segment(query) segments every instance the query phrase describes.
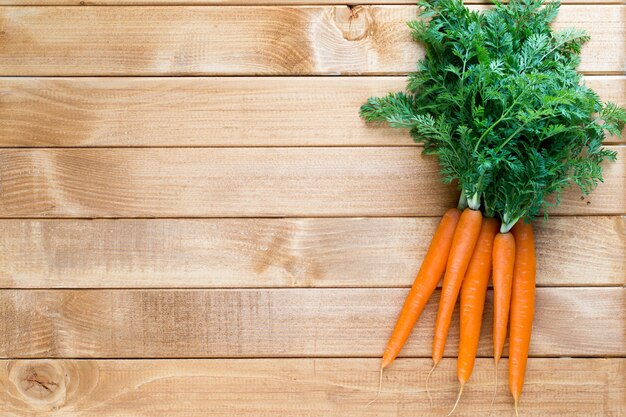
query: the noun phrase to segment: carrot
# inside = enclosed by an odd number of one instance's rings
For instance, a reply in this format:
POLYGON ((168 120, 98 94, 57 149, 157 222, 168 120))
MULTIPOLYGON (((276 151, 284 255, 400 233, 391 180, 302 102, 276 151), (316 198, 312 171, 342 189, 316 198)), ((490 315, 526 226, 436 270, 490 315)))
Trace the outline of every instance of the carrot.
POLYGON ((529 349, 534 311, 536 263, 534 243, 534 237, 532 226, 520 220, 513 228, 516 246, 516 253, 512 287, 510 318, 509 363, 509 388, 515 402, 516 415, 519 399, 521 394, 529 349))
POLYGON ((395 327, 383 354, 381 365, 381 369, 390 365, 397 356, 408 338, 416 322, 436 287, 443 274, 457 224, 461 215, 460 210, 453 208, 446 211, 436 230, 429 248, 401 311, 395 327))
POLYGON ((450 208, 444 214, 436 230, 428 250, 401 311, 391 336, 384 351, 381 362, 378 393, 375 398, 366 405, 369 406, 378 399, 382 386, 383 369, 390 365, 398 355, 409 336, 416 322, 436 287, 444 271, 455 231, 462 212, 456 208, 450 208))
POLYGON ((495 236, 499 227, 498 221, 492 218, 485 218, 483 222, 479 237, 462 285, 461 294, 460 323, 460 338, 457 371, 458 379, 462 386, 468 381, 473 370, 479 339, 482 322, 482 317, 489 277, 491 273, 492 251, 495 236))
POLYGON ((454 235, 447 263, 436 322, 432 356, 434 364, 433 369, 442 359, 448 332, 452 316, 461 285, 469 264, 480 233, 482 222, 482 215, 480 211, 468 208, 463 211, 454 235))
POLYGON ((498 366, 503 350, 507 333, 511 295, 511 290, 515 258, 515 239, 513 235, 508 233, 498 233, 495 238, 493 249, 493 271, 494 313, 493 336, 494 355, 496 379, 494 394, 494 399, 497 388, 498 366))
POLYGON ((492 218, 484 218, 480 233, 461 288, 460 317, 460 339, 457 366, 457 376, 461 385, 458 397, 451 414, 458 404, 464 386, 471 376, 474 366, 479 340, 487 288, 491 270, 493 242, 499 226, 498 221, 492 218))

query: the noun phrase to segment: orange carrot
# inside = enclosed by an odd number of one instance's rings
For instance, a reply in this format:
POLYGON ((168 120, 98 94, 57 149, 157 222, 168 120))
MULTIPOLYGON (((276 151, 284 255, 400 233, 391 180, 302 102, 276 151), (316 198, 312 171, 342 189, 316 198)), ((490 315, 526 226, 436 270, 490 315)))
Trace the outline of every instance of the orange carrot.
POLYGON ((461 213, 457 208, 447 210, 437 228, 429 248, 398 318, 396 325, 384 351, 381 364, 381 369, 391 364, 397 356, 408 338, 416 322, 440 280, 445 268, 453 238, 461 213))
POLYGON ((492 251, 495 236, 499 226, 498 221, 492 218, 485 218, 483 222, 479 237, 462 285, 460 309, 460 338, 457 371, 458 379, 462 386, 468 381, 473 370, 479 340, 486 294, 489 278, 491 273, 492 251))
POLYGON ((513 276, 510 317, 509 364, 509 383, 510 391, 514 399, 516 412, 522 389, 529 349, 534 311, 536 263, 533 230, 530 224, 519 221, 513 228, 516 245, 516 255, 513 276))
POLYGON ((494 349, 494 357, 497 376, 497 367, 504 347, 508 325, 514 264, 515 262, 515 239, 511 233, 498 233, 495 238, 493 249, 493 273, 494 311, 493 339, 494 349))
POLYGON ((454 235, 447 263, 436 322, 432 356, 434 364, 433 369, 442 359, 451 319, 461 286, 475 247, 482 226, 482 215, 480 211, 468 208, 463 211, 454 235))
POLYGON ((464 386, 471 376, 474 366, 479 340, 487 288, 491 270, 493 241, 499 226, 498 221, 492 218, 484 218, 480 233, 461 288, 460 317, 460 339, 457 366, 457 376, 461 385, 458 397, 451 414, 458 404, 464 386))

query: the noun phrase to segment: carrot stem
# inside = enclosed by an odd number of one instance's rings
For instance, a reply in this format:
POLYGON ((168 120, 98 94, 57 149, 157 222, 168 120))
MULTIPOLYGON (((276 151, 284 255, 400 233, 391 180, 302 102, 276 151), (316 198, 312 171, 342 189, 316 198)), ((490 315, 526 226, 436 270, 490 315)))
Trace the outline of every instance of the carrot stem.
POLYGON ((479 193, 475 193, 467 199, 467 202, 470 209, 475 210, 479 210, 480 206, 480 199, 481 197, 479 193))
POLYGON ((502 224, 501 226, 500 233, 508 233, 520 219, 522 217, 521 213, 520 215, 516 217, 511 219, 508 213, 504 213, 502 220, 502 224))
POLYGON ((463 189, 461 192, 458 203, 457 208, 460 211, 462 211, 468 207, 468 203, 465 190, 463 189))

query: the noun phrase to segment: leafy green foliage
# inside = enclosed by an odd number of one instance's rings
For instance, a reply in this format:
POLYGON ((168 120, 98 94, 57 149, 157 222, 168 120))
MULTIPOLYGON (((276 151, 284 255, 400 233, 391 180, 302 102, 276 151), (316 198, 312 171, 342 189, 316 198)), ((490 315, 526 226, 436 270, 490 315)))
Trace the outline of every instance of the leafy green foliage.
POLYGON ((513 0, 507 4, 496 3, 494 7, 481 13, 467 9, 460 0, 421 1, 421 20, 409 22, 413 38, 424 45, 427 55, 419 62, 417 72, 410 74, 406 91, 369 99, 361 108, 361 115, 365 120, 386 122, 392 127, 409 129, 414 140, 424 144, 424 153, 437 155, 445 182, 459 181, 459 186, 472 202, 483 202, 488 215, 499 214, 505 223, 525 217, 532 218, 541 210, 556 204, 563 189, 574 183, 587 195, 602 179, 601 161, 615 158, 615 154, 601 146, 605 133, 619 134, 626 121, 626 111, 611 103, 603 104, 595 93, 583 84, 576 70, 583 45, 590 38, 580 29, 569 29, 553 32, 549 25, 558 13, 559 2, 551 2, 542 7, 542 0, 513 0))

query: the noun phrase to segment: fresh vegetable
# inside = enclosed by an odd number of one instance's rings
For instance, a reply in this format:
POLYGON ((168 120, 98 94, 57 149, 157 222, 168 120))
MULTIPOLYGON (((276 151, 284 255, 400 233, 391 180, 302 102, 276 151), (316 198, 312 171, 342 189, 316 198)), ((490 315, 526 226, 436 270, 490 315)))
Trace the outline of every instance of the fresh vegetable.
POLYGON ((443 356, 446 340, 454 309, 461 286, 480 233, 482 221, 482 215, 480 211, 466 208, 462 214, 454 234, 444 277, 435 328, 435 332, 433 344, 432 357, 435 366, 439 363, 443 356))
POLYGON ((502 354, 508 327, 513 271, 515 260, 515 240, 511 232, 505 233, 498 233, 495 237, 493 248, 493 273, 492 277, 494 297, 494 314, 493 337, 495 369, 496 369, 496 379, 498 364, 502 354))
POLYGON ((426 57, 418 64, 418 71, 409 75, 407 91, 371 98, 361 109, 361 115, 365 120, 386 122, 392 127, 408 129, 415 141, 424 144, 424 153, 438 156, 443 179, 447 183, 457 181, 471 208, 478 209, 482 203, 486 215, 497 215, 502 221, 501 232, 506 232, 520 219, 532 219, 543 209, 545 213, 559 202, 559 195, 569 184, 575 184, 587 195, 602 179, 601 162, 616 157, 616 153, 600 146, 606 132, 618 135, 626 122, 626 111, 612 103, 602 103, 596 94, 584 84, 576 71, 582 46, 590 38, 580 29, 566 29, 554 33, 548 24, 557 16, 559 2, 548 2, 542 8, 542 0, 512 0, 508 4, 496 3, 495 7, 481 12, 468 10, 460 0, 420 1, 422 20, 409 23, 414 38, 425 46, 426 57))
POLYGON ((368 406, 375 402, 379 396, 382 384, 383 369, 390 365, 398 355, 404 345, 421 313, 437 286, 445 269, 454 234, 462 212, 456 208, 450 208, 444 214, 436 230, 428 250, 401 311, 394 329, 384 351, 381 363, 379 379, 379 386, 376 397, 368 403, 368 406))
MULTIPOLYGON (((418 63, 418 71, 409 75, 407 91, 371 98, 361 108, 361 116, 368 121, 387 122, 391 127, 408 129, 415 141, 424 145, 424 154, 437 155, 444 183, 455 183, 475 217, 483 210, 486 216, 501 220, 500 232, 505 235, 515 226, 515 257, 510 306, 510 344, 512 348, 510 384, 517 405, 520 396, 532 322, 529 294, 534 292, 534 254, 530 256, 528 222, 542 212, 546 218, 550 209, 558 204, 562 191, 573 183, 587 196, 602 180, 602 162, 615 159, 616 153, 601 146, 605 133, 619 135, 626 122, 626 111, 612 103, 603 103, 595 93, 586 86, 576 70, 583 45, 589 38, 584 31, 570 28, 555 32, 549 26, 558 13, 559 3, 554 0, 542 5, 542 0, 512 0, 506 4, 495 2, 495 7, 482 11, 470 11, 458 0, 420 1, 422 19, 408 23, 414 38, 425 47, 425 58, 418 63)), ((459 291, 478 231, 481 222, 474 217, 471 234, 464 221, 465 211, 457 227, 458 233, 467 235, 462 247, 453 242, 446 271, 433 346, 434 369, 442 356, 453 307, 459 291)), ((496 286, 502 283, 503 291, 498 291, 498 328, 494 340, 495 356, 499 358, 506 334, 506 316, 510 251, 498 246, 493 259, 497 269, 496 286)))
POLYGON ((422 311, 438 284, 444 271, 447 262, 451 244, 461 213, 458 209, 454 208, 448 210, 441 219, 419 271, 398 318, 396 325, 384 351, 381 364, 381 369, 390 365, 397 356, 405 343, 422 311))
POLYGON ((515 264, 513 274, 513 281, 511 298, 510 317, 509 358, 509 388, 514 399, 516 412, 523 385, 529 349, 534 311, 536 264, 533 229, 531 225, 524 222, 518 222, 513 229, 516 247, 515 264))
POLYGON ((457 366, 457 375, 460 385, 460 389, 457 403, 460 398, 463 388, 471 376, 474 366, 480 335, 484 307, 488 283, 491 272, 492 260, 492 252, 494 239, 499 227, 499 222, 492 218, 484 218, 479 236, 461 288, 460 315, 460 339, 457 366))

